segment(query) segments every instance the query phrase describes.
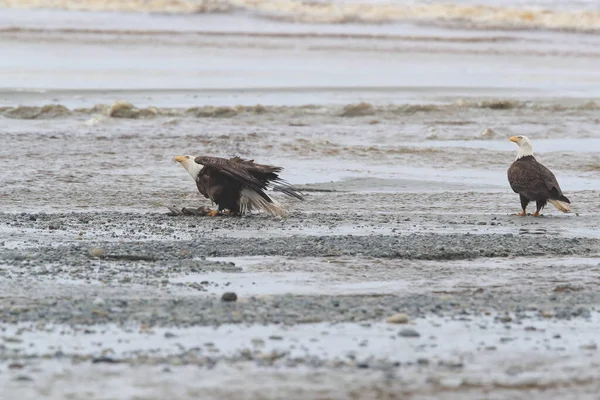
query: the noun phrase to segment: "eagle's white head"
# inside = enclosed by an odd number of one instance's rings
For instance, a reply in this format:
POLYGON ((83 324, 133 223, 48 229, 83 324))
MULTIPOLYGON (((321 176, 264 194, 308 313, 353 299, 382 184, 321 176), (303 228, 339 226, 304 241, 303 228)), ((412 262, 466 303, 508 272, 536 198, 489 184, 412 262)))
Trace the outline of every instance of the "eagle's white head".
POLYGON ((191 176, 195 180, 202 169, 203 165, 196 163, 195 160, 196 156, 185 155, 183 156, 176 156, 173 161, 175 162, 179 162, 184 168, 191 176))
POLYGON ((533 156, 532 144, 528 137, 524 136, 512 136, 509 140, 516 143, 519 147, 517 153, 517 160, 523 157, 528 156, 533 156))

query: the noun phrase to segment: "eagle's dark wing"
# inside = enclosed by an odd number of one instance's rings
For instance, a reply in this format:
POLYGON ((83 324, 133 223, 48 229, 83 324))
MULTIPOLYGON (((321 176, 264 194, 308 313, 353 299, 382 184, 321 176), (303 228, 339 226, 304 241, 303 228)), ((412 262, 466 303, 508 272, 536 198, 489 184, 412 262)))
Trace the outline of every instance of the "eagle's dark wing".
POLYGON ((547 168, 532 157, 528 157, 514 162, 508 170, 508 178, 510 185, 514 192, 521 194, 530 199, 557 199, 561 200, 566 199, 563 195, 559 185, 553 173, 547 168))
POLYGON ((244 165, 250 173, 262 182, 268 184, 272 183, 274 192, 275 191, 281 192, 291 197, 293 197, 299 200, 305 200, 299 191, 286 181, 280 178, 278 174, 282 171, 282 167, 254 163, 254 160, 246 160, 236 156, 229 160, 244 165))
POLYGON ((518 160, 513 162, 509 168, 507 174, 509 183, 512 190, 516 193, 522 193, 527 190, 532 178, 532 174, 530 165, 518 160))
POLYGON ((259 164, 255 163, 254 160, 247 160, 236 156, 230 159, 200 156, 195 158, 195 162, 214 169, 232 179, 260 193, 264 198, 264 192, 269 184, 273 184, 273 190, 281 192, 289 196, 304 200, 301 194, 287 182, 278 176, 283 167, 259 164))
POLYGON ((215 197, 211 190, 216 185, 220 186, 219 182, 214 183, 213 179, 213 175, 209 168, 203 168, 196 179, 196 185, 199 191, 205 198, 208 198, 215 202, 215 197))
POLYGON ((550 199, 558 199, 563 196, 562 191, 560 187, 554 174, 546 167, 540 163, 536 162, 539 171, 540 177, 544 182, 547 188, 551 195, 550 199))
POLYGON ((535 159, 531 158, 532 159, 521 159, 514 162, 508 170, 508 178, 510 186, 514 192, 521 194, 530 199, 547 198, 549 197, 549 192, 545 182, 541 174, 535 159))
POLYGON ((208 168, 226 176, 256 191, 260 191, 266 188, 266 183, 262 182, 249 172, 248 167, 245 163, 236 162, 235 160, 216 157, 202 156, 195 157, 195 162, 202 165, 206 168, 208 168))

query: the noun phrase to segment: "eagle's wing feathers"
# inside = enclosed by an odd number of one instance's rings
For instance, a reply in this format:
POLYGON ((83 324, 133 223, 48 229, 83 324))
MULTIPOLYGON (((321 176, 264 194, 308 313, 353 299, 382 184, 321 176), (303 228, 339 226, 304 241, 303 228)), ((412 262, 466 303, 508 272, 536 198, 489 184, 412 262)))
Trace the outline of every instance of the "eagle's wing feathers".
POLYGON ((277 174, 282 171, 282 167, 254 163, 254 160, 247 160, 237 156, 228 159, 224 158, 203 156, 198 156, 195 160, 196 163, 204 165, 206 167, 210 167, 227 176, 260 193, 264 197, 267 195, 263 192, 271 183, 273 186, 273 190, 281 192, 291 197, 303 200, 303 196, 291 185, 286 181, 280 178, 277 174))
POLYGON ((527 190, 528 187, 531 180, 531 174, 528 170, 527 166, 519 162, 514 162, 508 170, 508 179, 512 190, 516 193, 522 193, 527 190))
POLYGON ((534 159, 524 161, 514 161, 508 171, 508 177, 510 185, 514 192, 522 194, 529 198, 533 198, 538 197, 563 200, 564 196, 554 174, 546 167, 534 159))
POLYGON ((278 174, 282 171, 282 167, 254 163, 254 160, 246 160, 236 156, 230 159, 232 161, 244 165, 249 172, 258 179, 266 184, 272 183, 274 192, 275 191, 281 192, 288 196, 293 197, 299 200, 305 200, 301 193, 288 182, 280 178, 278 174))
POLYGON ((228 159, 216 157, 202 156, 195 157, 195 162, 215 170, 222 174, 243 184, 256 191, 264 190, 265 184, 253 176, 248 170, 243 163, 239 163, 228 159))
POLYGON ((541 163, 537 162, 540 177, 544 182, 549 191, 553 192, 553 189, 558 192, 559 197, 562 193, 562 192, 555 176, 550 170, 541 163))

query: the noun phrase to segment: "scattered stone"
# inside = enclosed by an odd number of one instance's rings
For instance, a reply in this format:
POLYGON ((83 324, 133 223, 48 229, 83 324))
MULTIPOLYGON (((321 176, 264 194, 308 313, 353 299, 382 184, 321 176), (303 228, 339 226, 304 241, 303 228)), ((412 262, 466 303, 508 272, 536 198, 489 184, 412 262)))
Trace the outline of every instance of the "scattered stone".
POLYGON ((277 335, 271 335, 270 337, 269 335, 269 340, 274 340, 278 341, 283 340, 283 336, 277 335))
POLYGON ((164 337, 168 339, 174 338, 178 336, 177 335, 171 332, 165 332, 164 337))
POLYGON ((26 382, 30 382, 34 380, 30 377, 25 375, 19 375, 13 380, 17 381, 26 382))
POLYGON ((403 324, 408 323, 408 318, 407 314, 403 313, 397 313, 387 318, 386 321, 387 323, 398 324, 403 324))
POLYGON ((237 301, 237 294, 233 292, 227 292, 222 295, 221 300, 224 302, 233 302, 237 301))
POLYGON ((100 297, 96 297, 93 302, 93 305, 97 306, 101 306, 105 304, 105 300, 100 297))
POLYGON ((581 349, 586 350, 592 350, 594 351, 598 349, 598 348, 597 344, 593 343, 589 344, 580 346, 581 349))
POLYGON ((257 356, 257 359, 263 360, 271 362, 284 357, 288 354, 287 352, 273 351, 272 352, 266 353, 262 353, 257 356))
POLYGON ((4 342, 9 343, 22 343, 23 341, 23 340, 17 337, 12 336, 10 337, 3 337, 4 342))
POLYGON ((97 363, 104 363, 113 364, 118 363, 121 361, 105 356, 100 356, 102 357, 97 357, 92 359, 92 363, 96 364, 97 363))
POLYGON ((18 363, 19 362, 14 362, 10 364, 9 363, 8 368, 14 370, 18 369, 22 369, 24 368, 24 364, 18 363))
POLYGON ((540 310, 540 315, 545 318, 552 318, 554 315, 554 313, 550 310, 540 310))
POLYGON ((582 287, 577 287, 569 285, 558 285, 560 286, 556 286, 553 290, 553 292, 560 293, 567 293, 572 292, 584 290, 583 289, 582 287))
POLYGON ((489 128, 485 128, 480 132, 479 137, 482 139, 492 139, 496 137, 497 135, 495 131, 493 129, 489 128))
POLYGON ((536 331, 537 329, 536 327, 532 326, 528 326, 523 329, 526 331, 536 331))
POLYGON ((508 323, 512 321, 512 319, 509 314, 505 314, 504 316, 498 318, 499 321, 504 323, 508 323))
POLYGON ((524 372, 524 370, 522 366, 509 366, 505 371, 506 374, 510 376, 515 376, 520 374, 524 372))
POLYGON ((401 337, 412 338, 421 336, 417 331, 411 328, 407 328, 400 330, 398 334, 401 337))
POLYGON ((105 253, 104 249, 100 248, 91 248, 89 252, 89 255, 92 257, 101 258, 103 257, 105 253))

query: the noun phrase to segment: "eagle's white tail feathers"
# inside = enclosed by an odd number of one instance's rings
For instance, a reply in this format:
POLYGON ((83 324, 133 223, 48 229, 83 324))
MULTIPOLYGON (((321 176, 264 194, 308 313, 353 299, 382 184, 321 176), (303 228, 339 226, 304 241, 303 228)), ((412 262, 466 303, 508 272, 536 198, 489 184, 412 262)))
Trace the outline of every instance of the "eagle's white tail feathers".
POLYGON ((259 194, 251 190, 247 189, 242 189, 240 196, 240 213, 242 214, 256 210, 262 210, 272 215, 281 217, 285 216, 285 212, 282 207, 278 204, 272 199, 272 203, 270 203, 266 200, 259 194))
POLYGON ((563 201, 557 200, 549 200, 550 203, 556 208, 561 211, 566 213, 571 212, 571 208, 569 204, 563 201))

